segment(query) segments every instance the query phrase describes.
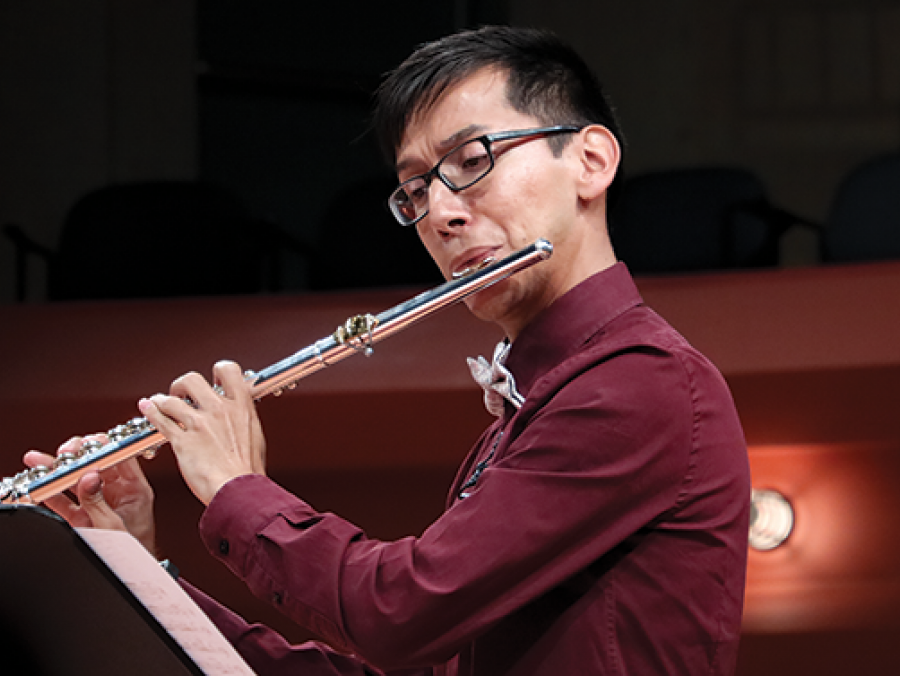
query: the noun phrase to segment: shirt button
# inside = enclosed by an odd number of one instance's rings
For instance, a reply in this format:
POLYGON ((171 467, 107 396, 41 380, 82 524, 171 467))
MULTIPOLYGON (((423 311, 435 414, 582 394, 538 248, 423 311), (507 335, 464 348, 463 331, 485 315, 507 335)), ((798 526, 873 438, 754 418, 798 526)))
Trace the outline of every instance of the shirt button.
POLYGON ((227 539, 222 539, 219 543, 219 551, 223 556, 227 556, 229 553, 230 547, 229 543, 227 539))

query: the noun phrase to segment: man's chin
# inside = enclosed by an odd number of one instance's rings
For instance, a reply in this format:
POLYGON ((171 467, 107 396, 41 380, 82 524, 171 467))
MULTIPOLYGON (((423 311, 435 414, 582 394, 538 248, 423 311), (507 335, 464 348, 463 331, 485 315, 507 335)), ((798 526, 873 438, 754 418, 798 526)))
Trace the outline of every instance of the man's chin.
POLYGON ((505 292, 507 285, 505 281, 493 285, 474 294, 466 298, 464 301, 467 307, 472 314, 483 321, 490 321, 497 322, 503 315, 507 301, 505 292))

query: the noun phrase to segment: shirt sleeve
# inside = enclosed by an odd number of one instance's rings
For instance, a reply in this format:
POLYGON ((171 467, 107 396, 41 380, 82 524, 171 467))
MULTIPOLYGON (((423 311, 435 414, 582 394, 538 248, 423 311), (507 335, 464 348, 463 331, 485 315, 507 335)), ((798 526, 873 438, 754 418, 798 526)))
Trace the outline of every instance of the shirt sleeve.
POLYGON ((201 521, 201 535, 210 551, 243 579, 257 596, 268 600, 339 649, 358 654, 381 669, 423 667, 447 661, 472 639, 612 551, 619 544, 676 506, 684 497, 686 476, 693 470, 697 418, 692 410, 697 391, 682 361, 668 353, 636 352, 597 362, 585 359, 552 373, 534 386, 525 404, 507 424, 504 437, 467 498, 458 500, 420 536, 387 543, 369 539, 358 527, 332 514, 321 513, 262 476, 239 477, 226 484, 211 502, 201 521))
MULTIPOLYGON (((293 646, 279 634, 265 625, 248 623, 239 616, 186 581, 180 580, 182 586, 259 676, 293 676, 300 673, 306 676, 401 676, 401 674, 386 674, 366 664, 354 656, 341 654, 323 644, 312 641, 293 646)), ((430 672, 407 672, 406 676, 429 676, 430 672)))

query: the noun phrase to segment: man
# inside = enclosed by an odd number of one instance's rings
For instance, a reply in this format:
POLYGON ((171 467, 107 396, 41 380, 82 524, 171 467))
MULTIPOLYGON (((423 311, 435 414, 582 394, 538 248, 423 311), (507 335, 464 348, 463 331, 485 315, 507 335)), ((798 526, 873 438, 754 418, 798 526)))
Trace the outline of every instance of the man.
MULTIPOLYGON (((263 434, 239 366, 230 362, 215 365, 221 396, 197 373, 173 382, 171 394, 140 401, 140 411, 169 439, 190 490, 207 505, 199 530, 209 549, 260 595, 330 643, 290 646, 264 627, 250 626, 188 585, 190 592, 259 674, 351 674, 380 673, 558 676, 562 674, 729 674, 734 670, 742 605, 749 507, 749 472, 742 432, 728 391, 717 370, 642 302, 624 265, 617 262, 609 239, 606 216, 608 193, 617 181, 621 144, 616 123, 599 85, 577 56, 555 39, 537 31, 494 27, 458 34, 421 48, 389 77, 379 91, 376 125, 401 182, 388 203, 401 224, 412 225, 446 278, 487 259, 502 257, 544 236, 555 245, 552 258, 468 299, 472 313, 503 328, 507 338, 491 371, 506 376, 515 393, 485 395, 499 419, 487 429, 459 470, 443 515, 419 537, 392 542, 370 541, 360 529, 335 515, 321 513, 265 478, 263 434)), ((149 490, 132 467, 122 467, 107 483, 106 498, 149 543, 149 490)), ((123 527, 120 517, 104 502, 97 476, 87 476, 78 489, 82 507, 53 501, 60 513, 101 526, 123 527)))

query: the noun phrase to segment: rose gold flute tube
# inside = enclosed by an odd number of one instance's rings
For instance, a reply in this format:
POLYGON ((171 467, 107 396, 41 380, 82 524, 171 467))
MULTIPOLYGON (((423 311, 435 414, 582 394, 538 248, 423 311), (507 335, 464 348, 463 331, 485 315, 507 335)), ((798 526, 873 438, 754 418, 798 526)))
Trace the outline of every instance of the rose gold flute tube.
MULTIPOLYGON (((501 260, 486 266, 460 279, 454 279, 425 292, 374 317, 364 315, 361 330, 343 332, 340 328, 335 333, 260 371, 246 373, 255 399, 293 387, 299 380, 358 352, 371 353, 371 346, 439 310, 550 257, 553 249, 548 240, 541 240, 501 260)), ((112 440, 107 444, 49 470, 26 470, 13 477, 0 480, 0 503, 39 503, 74 486, 87 471, 101 471, 138 455, 150 456, 167 441, 145 418, 137 418, 110 431, 112 440)))

